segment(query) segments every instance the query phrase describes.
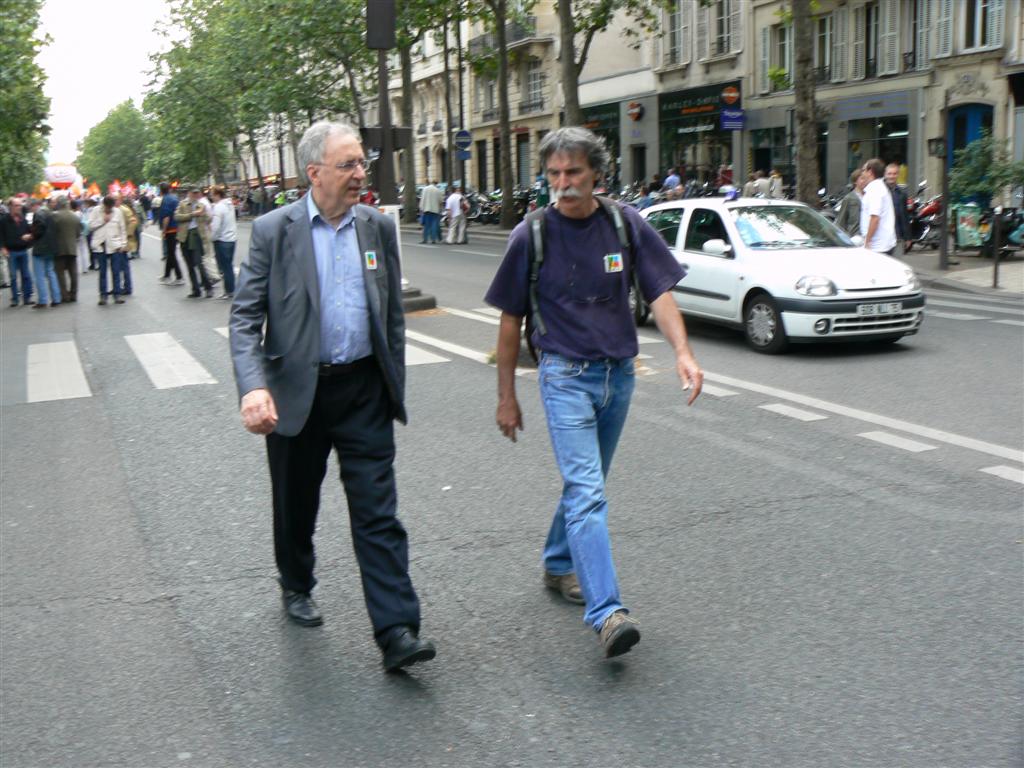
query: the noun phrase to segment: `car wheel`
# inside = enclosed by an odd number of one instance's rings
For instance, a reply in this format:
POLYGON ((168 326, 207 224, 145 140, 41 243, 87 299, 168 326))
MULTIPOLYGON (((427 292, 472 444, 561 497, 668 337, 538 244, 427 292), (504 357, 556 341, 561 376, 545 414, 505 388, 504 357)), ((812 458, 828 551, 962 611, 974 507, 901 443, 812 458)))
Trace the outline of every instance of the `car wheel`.
POLYGON ((788 343, 783 326, 781 315, 775 302, 768 294, 759 294, 748 300, 744 313, 744 325, 745 335, 748 343, 754 350, 766 354, 776 354, 781 352, 787 347, 788 343))
POLYGON ((628 298, 630 310, 637 327, 642 327, 646 323, 650 313, 650 307, 637 293, 635 286, 629 288, 628 298))

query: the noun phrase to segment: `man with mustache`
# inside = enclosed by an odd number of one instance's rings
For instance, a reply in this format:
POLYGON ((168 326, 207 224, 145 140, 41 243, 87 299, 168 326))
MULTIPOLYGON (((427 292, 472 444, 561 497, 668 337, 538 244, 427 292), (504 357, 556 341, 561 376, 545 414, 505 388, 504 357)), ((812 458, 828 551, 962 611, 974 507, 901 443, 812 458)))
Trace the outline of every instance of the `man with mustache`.
POLYGON ((230 340, 243 424, 251 432, 265 435, 272 484, 274 545, 285 614, 301 626, 319 626, 324 619, 310 594, 315 584, 313 539, 322 485, 331 448, 337 453, 367 609, 387 671, 435 658, 434 644, 419 638, 420 605, 410 579, 407 535, 397 516, 393 419, 404 422, 405 343, 397 233, 392 221, 372 207, 358 204, 368 167, 357 131, 347 124, 320 122, 308 128, 298 145, 297 159, 310 181, 310 194, 259 218, 253 225, 248 261, 242 265, 230 319, 230 340))
POLYGON ((639 626, 621 602, 608 534, 605 483, 617 442, 624 426, 635 379, 634 361, 639 349, 628 295, 634 277, 663 334, 674 350, 677 374, 691 405, 701 392, 703 375, 690 349, 684 325, 670 290, 685 274, 659 235, 631 208, 594 197, 594 188, 608 169, 609 155, 603 141, 586 129, 566 126, 547 135, 538 148, 555 203, 522 223, 511 233, 506 252, 485 299, 501 311, 497 350, 498 388, 497 427, 513 442, 524 425, 514 386, 523 317, 530 315, 528 331, 539 354, 540 391, 555 457, 563 479, 563 491, 543 550, 543 583, 571 602, 586 605, 584 622, 597 631, 607 658, 625 653, 640 640, 639 626), (544 258, 536 259, 539 245, 544 258))

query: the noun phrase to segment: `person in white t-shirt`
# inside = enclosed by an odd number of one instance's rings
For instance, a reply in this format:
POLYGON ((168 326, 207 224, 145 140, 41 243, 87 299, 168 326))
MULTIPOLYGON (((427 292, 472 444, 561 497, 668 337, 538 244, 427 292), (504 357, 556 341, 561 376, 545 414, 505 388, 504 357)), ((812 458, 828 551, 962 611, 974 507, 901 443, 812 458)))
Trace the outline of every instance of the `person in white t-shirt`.
POLYGON ((449 226, 447 238, 447 243, 452 244, 467 243, 466 230, 467 219, 465 199, 461 193, 459 186, 453 184, 451 192, 446 200, 445 205, 449 226))
POLYGON ((235 286, 235 276, 233 262, 237 238, 235 210, 223 187, 217 186, 211 190, 213 201, 211 227, 211 239, 218 268, 222 276, 224 291, 218 298, 227 300, 233 298, 235 286))
POLYGON ((860 225, 860 233, 864 239, 864 246, 872 251, 891 255, 896 247, 895 215, 891 194, 884 180, 885 165, 882 160, 875 158, 866 162, 862 170, 869 182, 865 187, 861 204, 860 225))

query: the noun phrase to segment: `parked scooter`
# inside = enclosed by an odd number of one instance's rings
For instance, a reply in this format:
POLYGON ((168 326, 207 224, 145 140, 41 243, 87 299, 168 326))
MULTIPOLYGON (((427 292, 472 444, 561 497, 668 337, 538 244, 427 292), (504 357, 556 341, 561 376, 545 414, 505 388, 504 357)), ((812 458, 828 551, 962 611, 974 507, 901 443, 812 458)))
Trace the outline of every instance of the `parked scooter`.
POLYGON ((910 227, 910 240, 906 248, 908 252, 916 245, 922 248, 935 248, 939 246, 941 235, 941 216, 945 215, 941 195, 937 195, 922 203, 927 185, 927 181, 923 180, 918 187, 918 195, 908 200, 908 216, 910 227))

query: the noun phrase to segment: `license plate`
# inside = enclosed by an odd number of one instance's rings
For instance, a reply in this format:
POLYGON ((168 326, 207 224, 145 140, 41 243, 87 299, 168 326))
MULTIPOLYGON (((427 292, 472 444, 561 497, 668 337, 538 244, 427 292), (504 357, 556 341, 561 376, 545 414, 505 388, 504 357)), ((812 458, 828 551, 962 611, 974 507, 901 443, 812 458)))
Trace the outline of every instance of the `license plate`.
POLYGON ((888 303, 864 304, 858 305, 856 313, 860 316, 871 316, 896 314, 902 311, 902 302, 890 302, 888 303))

